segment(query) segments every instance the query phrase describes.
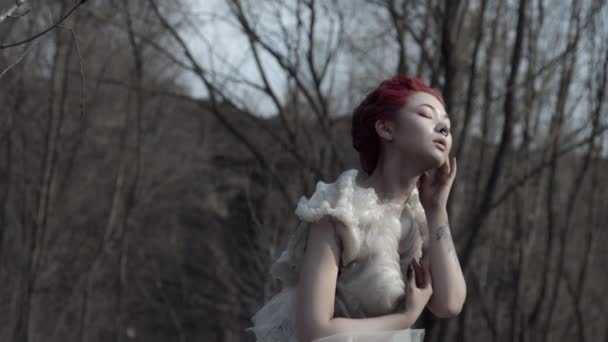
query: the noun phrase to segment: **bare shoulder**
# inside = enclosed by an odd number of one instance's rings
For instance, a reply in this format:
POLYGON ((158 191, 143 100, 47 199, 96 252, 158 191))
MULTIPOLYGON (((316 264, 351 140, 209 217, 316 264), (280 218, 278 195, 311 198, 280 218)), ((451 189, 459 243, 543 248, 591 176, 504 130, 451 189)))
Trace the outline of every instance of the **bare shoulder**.
POLYGON ((310 227, 307 245, 314 249, 323 246, 329 247, 338 258, 341 250, 341 242, 336 232, 342 228, 344 224, 341 221, 337 220, 330 216, 325 216, 320 219, 310 224, 310 227))
POLYGON ((325 216, 317 221, 310 223, 309 232, 298 287, 297 318, 297 325, 300 336, 306 336, 311 331, 318 331, 320 323, 329 321, 333 315, 337 276, 339 268, 338 261, 340 257, 339 242, 333 229, 338 223, 329 217, 325 216))
POLYGON ((311 271, 315 269, 323 271, 330 274, 338 271, 342 250, 342 244, 339 237, 336 232, 343 223, 330 216, 324 216, 317 221, 310 223, 309 232, 306 244, 304 262, 304 269, 311 271))

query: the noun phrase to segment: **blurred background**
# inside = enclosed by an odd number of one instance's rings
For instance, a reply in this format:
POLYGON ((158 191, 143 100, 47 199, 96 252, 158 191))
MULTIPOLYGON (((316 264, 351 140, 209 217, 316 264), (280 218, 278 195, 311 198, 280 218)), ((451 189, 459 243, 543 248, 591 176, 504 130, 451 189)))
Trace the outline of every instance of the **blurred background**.
POLYGON ((449 213, 461 263, 466 273, 469 297, 459 317, 437 320, 427 313, 422 317, 429 341, 608 341, 607 256, 604 251, 608 218, 608 89, 608 3, 602 0, 205 0, 52 0, 0 0, 0 318, 0 341, 254 341, 245 330, 253 313, 281 287, 268 275, 269 264, 278 257, 296 223, 293 211, 300 196, 311 196, 317 181, 332 182, 341 171, 360 166, 350 139, 351 110, 382 80, 397 74, 415 75, 442 91, 453 122, 458 175, 450 197, 449 213))

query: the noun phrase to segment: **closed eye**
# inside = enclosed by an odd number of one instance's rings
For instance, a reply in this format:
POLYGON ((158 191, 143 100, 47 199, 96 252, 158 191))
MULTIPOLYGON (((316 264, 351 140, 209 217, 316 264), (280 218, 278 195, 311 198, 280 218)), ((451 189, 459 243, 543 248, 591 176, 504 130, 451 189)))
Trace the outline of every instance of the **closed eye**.
POLYGON ((424 117, 428 118, 432 118, 432 116, 426 113, 422 112, 418 112, 418 114, 424 117))

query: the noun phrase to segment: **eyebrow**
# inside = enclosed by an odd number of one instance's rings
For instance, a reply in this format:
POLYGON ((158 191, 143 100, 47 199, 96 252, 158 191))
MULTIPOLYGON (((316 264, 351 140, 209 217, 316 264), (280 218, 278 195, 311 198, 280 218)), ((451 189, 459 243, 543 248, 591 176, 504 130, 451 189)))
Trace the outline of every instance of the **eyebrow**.
MULTIPOLYGON (((438 114, 436 108, 429 104, 425 104, 427 103, 419 105, 416 107, 426 106, 430 108, 437 116, 438 114)), ((448 114, 447 115, 447 111, 445 114, 444 112, 444 117, 450 120, 450 118, 448 114)))

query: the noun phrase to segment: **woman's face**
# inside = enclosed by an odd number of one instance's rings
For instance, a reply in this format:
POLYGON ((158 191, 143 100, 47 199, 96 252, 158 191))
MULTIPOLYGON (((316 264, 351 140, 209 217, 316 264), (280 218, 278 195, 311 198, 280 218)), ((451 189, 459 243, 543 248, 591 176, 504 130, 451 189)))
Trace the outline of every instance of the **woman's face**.
POLYGON ((426 170, 439 167, 448 160, 450 150, 452 145, 451 124, 444 107, 436 97, 426 92, 416 92, 409 97, 406 104, 399 113, 396 119, 395 132, 393 136, 393 146, 409 160, 413 160, 419 165, 426 170))

